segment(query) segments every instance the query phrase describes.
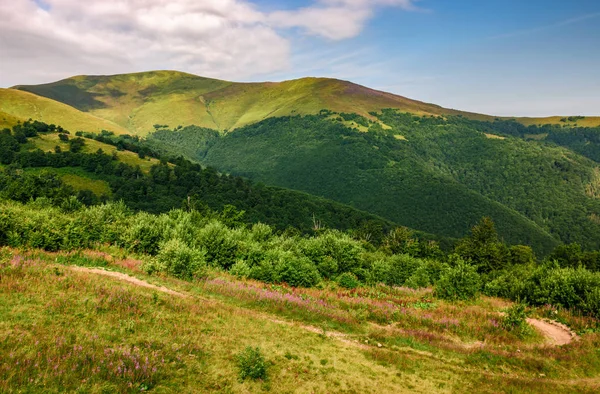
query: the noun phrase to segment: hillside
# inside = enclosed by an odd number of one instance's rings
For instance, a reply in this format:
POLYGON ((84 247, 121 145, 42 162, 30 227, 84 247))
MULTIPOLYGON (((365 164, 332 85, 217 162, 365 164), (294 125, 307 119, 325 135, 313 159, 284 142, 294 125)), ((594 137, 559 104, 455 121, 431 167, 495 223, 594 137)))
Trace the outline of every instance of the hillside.
POLYGON ((0 88, 0 127, 11 127, 18 122, 22 122, 31 118, 51 124, 60 124, 66 129, 74 132, 81 130, 99 132, 104 129, 120 134, 127 133, 126 129, 112 122, 78 110, 70 106, 57 101, 23 91, 12 89, 6 89, 0 88))
MULTIPOLYGON (((353 231, 357 237, 367 237, 374 242, 380 242, 384 234, 398 225, 392 221, 341 203, 294 190, 252 183, 245 179, 220 173, 213 168, 200 166, 176 156, 164 155, 140 144, 137 138, 113 135, 109 133, 98 134, 84 133, 79 136, 34 131, 36 126, 48 126, 42 123, 27 122, 13 128, 13 135, 0 133, 0 195, 23 202, 41 197, 53 199, 61 206, 70 195, 87 204, 93 204, 107 200, 123 201, 129 208, 151 212, 166 212, 182 206, 238 223, 267 223, 282 231, 309 233, 326 228, 353 231), (24 128, 30 136, 20 142, 15 138, 24 128), (4 170, 2 165, 13 165, 4 170)), ((450 247, 453 240, 418 231, 419 238, 441 241, 443 247, 450 247)))
POLYGON ((462 114, 484 119, 489 117, 456 111, 371 89, 345 81, 321 78, 307 78, 276 83, 236 83, 204 78, 184 73, 168 71, 150 72, 109 76, 80 76, 42 85, 22 85, 15 88, 68 104, 80 110, 114 122, 138 135, 144 135, 153 129, 154 124, 166 125, 173 128, 179 125, 186 126, 191 124, 221 130, 233 129, 268 118, 296 114, 318 114, 323 108, 338 112, 356 113, 370 118, 369 112, 376 111, 386 108, 395 108, 420 114, 462 114))
POLYGON ((149 136, 149 142, 169 145, 192 158, 225 171, 267 183, 304 191, 345 203, 382 216, 409 227, 436 234, 458 238, 483 216, 491 216, 497 224, 501 234, 507 242, 532 245, 541 253, 547 253, 558 242, 576 242, 594 249, 600 244, 600 228, 594 218, 600 214, 600 206, 592 191, 596 189, 598 164, 562 147, 500 134, 503 123, 495 127, 458 117, 442 118, 418 117, 389 110, 378 115, 378 120, 390 126, 386 130, 364 118, 343 115, 369 132, 347 127, 348 120, 327 113, 317 116, 275 118, 244 127, 222 136, 205 129, 184 129, 177 131, 160 131, 149 136))
POLYGON ((467 390, 473 393, 548 393, 593 392, 600 386, 599 272, 522 261, 509 269, 479 276, 476 268, 455 255, 423 259, 375 248, 332 230, 310 237, 276 234, 266 225, 228 227, 218 220, 179 210, 158 216, 130 212, 118 203, 66 211, 37 202, 25 204, 0 200, 0 300, 0 392, 140 392, 250 392, 451 393, 467 390), (500 294, 511 299, 527 299, 529 306, 496 297, 500 294))
MULTIPOLYGON (((317 114, 324 109, 342 113, 355 113, 371 119, 370 112, 391 108, 420 115, 462 115, 472 119, 493 120, 492 116, 483 115, 448 109, 435 105, 372 89, 346 81, 324 78, 305 78, 283 82, 237 83, 211 79, 174 71, 154 71, 148 72, 107 76, 79 76, 43 85, 18 85, 15 89, 31 92, 69 105, 80 110, 115 123, 137 135, 146 135, 156 124, 171 127, 194 125, 223 131, 233 129, 269 118, 299 114, 317 114)), ((560 123, 561 117, 548 118, 518 118, 526 124, 537 124, 560 123)), ((578 123, 587 126, 600 126, 600 117, 588 117, 578 123)))

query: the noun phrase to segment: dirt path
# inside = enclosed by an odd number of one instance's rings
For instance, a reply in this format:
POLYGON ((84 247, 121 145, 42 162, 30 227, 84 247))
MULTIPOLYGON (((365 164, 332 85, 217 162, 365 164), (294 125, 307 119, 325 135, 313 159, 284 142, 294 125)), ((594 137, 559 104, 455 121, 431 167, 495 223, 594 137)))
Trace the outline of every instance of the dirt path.
MULTIPOLYGON (((571 343, 576 336, 569 328, 557 322, 528 318, 527 322, 541 333, 546 339, 546 344, 552 346, 560 346, 571 343)), ((130 283, 134 285, 152 289, 179 297, 186 298, 190 296, 170 289, 163 286, 157 286, 123 273, 94 268, 71 266, 70 269, 74 271, 92 273, 110 277, 130 283)), ((294 324, 286 321, 268 318, 275 323, 289 325, 295 325, 310 332, 323 334, 329 337, 333 337, 347 344, 365 349, 372 347, 351 339, 348 335, 337 332, 330 332, 324 333, 323 330, 316 327, 298 324, 294 324)))
POLYGON ((548 345, 557 346, 565 345, 571 343, 576 336, 569 328, 557 322, 528 318, 527 322, 543 334, 546 339, 548 345))
POLYGON ((81 272, 92 273, 110 277, 118 279, 138 286, 152 289, 179 297, 186 298, 188 297, 188 295, 169 289, 163 286, 157 286, 123 273, 111 271, 107 271, 102 269, 95 268, 91 268, 76 266, 70 266, 69 268, 74 271, 81 272))

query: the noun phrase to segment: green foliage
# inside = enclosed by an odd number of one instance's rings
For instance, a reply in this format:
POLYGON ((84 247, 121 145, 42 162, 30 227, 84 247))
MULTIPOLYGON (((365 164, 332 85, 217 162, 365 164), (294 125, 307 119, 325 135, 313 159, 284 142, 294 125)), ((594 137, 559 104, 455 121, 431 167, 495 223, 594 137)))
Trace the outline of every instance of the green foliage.
POLYGON ((307 257, 297 257, 289 253, 288 256, 284 255, 283 258, 276 267, 278 281, 284 282, 295 287, 312 287, 319 283, 321 279, 319 272, 313 263, 307 257))
MULTIPOLYGON (((78 144, 84 140, 89 147, 103 146, 92 154, 81 151, 74 153, 60 149, 49 152, 32 149, 29 143, 21 146, 15 135, 16 130, 23 135, 23 143, 27 142, 26 134, 34 136, 43 128, 47 132, 57 132, 61 126, 53 128, 41 122, 32 122, 36 126, 15 127, 13 132, 3 132, 0 136, 0 162, 11 165, 5 172, 10 176, 10 182, 0 182, 0 193, 6 192, 5 197, 24 202, 43 195, 44 185, 31 185, 31 180, 11 169, 50 167, 54 171, 77 171, 82 188, 77 194, 78 199, 87 205, 99 203, 99 199, 84 190, 92 187, 84 181, 87 177, 103 183, 111 190, 102 191, 101 201, 107 200, 107 194, 115 201, 123 200, 130 208, 155 213, 167 212, 172 209, 181 207, 206 213, 218 213, 214 216, 229 226, 261 222, 274 226, 280 231, 294 226, 303 233, 313 233, 313 217, 317 216, 325 226, 342 230, 358 228, 387 230, 392 227, 392 223, 374 215, 359 211, 354 208, 303 193, 259 184, 255 185, 243 178, 220 174, 212 168, 206 168, 183 159, 178 151, 165 151, 136 136, 123 135, 117 136, 105 131, 100 134, 77 132, 79 137, 69 141, 78 144), (104 154, 111 149, 113 144, 119 152, 125 150, 145 154, 161 160, 160 165, 152 161, 133 159, 129 152, 104 154)), ((37 144, 44 141, 36 139, 30 142, 37 144)), ((66 198, 75 192, 66 191, 66 198)), ((379 237, 371 240, 379 241, 379 237)))
POLYGON ((153 262, 146 266, 146 270, 150 273, 158 271, 183 279, 191 279, 202 276, 203 270, 206 265, 203 251, 191 248, 180 240, 175 238, 162 243, 158 253, 153 262))
POLYGON ((337 281, 339 285, 340 286, 347 289, 353 289, 357 288, 360 284, 360 283, 357 277, 353 273, 349 272, 345 272, 338 276, 337 281))
POLYGON ((459 257, 455 255, 453 267, 448 267, 441 275, 435 287, 435 296, 441 298, 451 300, 468 300, 477 297, 481 287, 481 280, 475 267, 465 262, 459 257))
POLYGON ((560 241, 569 242, 577 240, 588 248, 600 247, 597 235, 600 231, 600 226, 589 220, 590 213, 600 214, 598 206, 584 193, 595 165, 588 160, 565 149, 539 142, 507 138, 503 140, 487 138, 484 133, 498 132, 488 124, 457 117, 420 117, 385 109, 378 117, 390 130, 373 127, 369 133, 358 133, 324 116, 312 116, 271 119, 238 129, 218 138, 203 157, 195 158, 224 171, 250 177, 260 181, 322 195, 369 211, 410 227, 448 237, 462 237, 473 224, 485 215, 491 217, 496 224, 501 238, 509 243, 530 245, 539 254, 548 254, 560 241), (400 134, 406 141, 397 138, 400 134))
POLYGON ((488 273, 492 271, 499 270, 506 266, 509 259, 508 251, 505 245, 499 241, 497 233, 494 224, 491 219, 486 217, 473 227, 469 236, 461 240, 456 247, 455 252, 464 259, 472 262, 480 273, 488 273))
POLYGON ((341 272, 356 272, 361 265, 361 255, 363 251, 360 243, 349 236, 338 231, 331 231, 327 230, 318 237, 303 240, 299 243, 299 247, 302 253, 310 259, 318 268, 321 275, 325 278, 330 278, 341 272))
POLYGON ((229 272, 233 275, 239 278, 245 278, 249 277, 251 273, 251 269, 249 265, 243 260, 239 260, 230 268, 229 272))
POLYGON ((265 380, 268 378, 267 373, 267 364, 263 355, 258 347, 254 348, 248 346, 236 356, 237 360, 237 364, 239 371, 239 377, 241 381, 245 380, 247 378, 254 380, 260 379, 265 380))
POLYGON ((502 320, 501 325, 505 330, 517 333, 518 336, 524 336, 528 334, 531 330, 527 322, 528 312, 527 314, 526 305, 521 303, 517 303, 511 307, 507 310, 505 315, 502 320))
POLYGON ((219 221, 212 221, 197 232, 195 243, 198 248, 203 249, 206 253, 206 260, 209 265, 227 269, 229 269, 236 261, 240 237, 240 232, 236 230, 232 230, 219 221))
POLYGON ((157 216, 143 212, 134 216, 125 231, 122 242, 123 246, 137 253, 144 253, 154 255, 158 253, 160 245, 165 239, 165 232, 168 220, 165 217, 157 216))

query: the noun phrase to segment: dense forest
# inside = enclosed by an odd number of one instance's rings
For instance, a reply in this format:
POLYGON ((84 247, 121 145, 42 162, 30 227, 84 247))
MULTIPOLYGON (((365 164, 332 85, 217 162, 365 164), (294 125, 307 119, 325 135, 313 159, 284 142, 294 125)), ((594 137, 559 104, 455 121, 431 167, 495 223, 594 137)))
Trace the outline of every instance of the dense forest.
MULTIPOLYGON (((40 197, 52 198, 59 207, 73 195, 82 203, 91 205, 111 199, 117 201, 122 200, 131 209, 159 213, 182 207, 207 212, 227 212, 247 223, 261 222, 270 224, 280 231, 290 228, 303 233, 312 233, 315 228, 352 229, 363 236, 376 240, 381 239, 384 233, 396 225, 392 222, 342 204, 295 191, 253 183, 240 177, 218 173, 214 168, 201 166, 180 157, 158 153, 134 137, 116 137, 110 133, 96 135, 81 133, 74 137, 53 125, 32 121, 15 126, 12 131, 7 129, 0 132, 0 162, 4 167, 0 172, 0 193, 3 197, 23 202, 40 197), (108 154, 100 150, 93 153, 85 153, 81 151, 86 142, 84 135, 115 145, 120 150, 127 149, 137 152, 140 157, 151 154, 162 161, 152 166, 147 175, 138 167, 127 164, 119 160, 119 153, 108 154), (52 174, 52 169, 81 169, 88 177, 106 180, 110 186, 110 195, 96 195, 88 190, 76 190, 64 184, 58 176, 52 174), (58 147, 52 152, 45 152, 35 147, 35 138, 38 134, 59 132, 60 141, 68 141, 70 149, 64 151, 58 147), (23 171, 32 168, 42 168, 50 171, 40 174, 23 171)), ((442 244, 448 247, 450 240, 441 238, 442 244)), ((421 234, 424 238, 435 239, 433 235, 421 234)))
MULTIPOLYGON (((594 197, 599 177, 596 163, 550 141, 526 141, 523 137, 540 133, 537 127, 516 126, 514 121, 480 122, 458 116, 440 117, 421 117, 392 110, 385 110, 380 113, 371 113, 375 120, 324 111, 319 115, 273 118, 220 135, 211 130, 191 126, 178 130, 162 129, 148 136, 148 143, 173 151, 178 149, 188 157, 227 172, 270 184, 304 191, 348 204, 412 228, 454 238, 460 237, 483 216, 492 216, 505 242, 529 244, 540 253, 547 253, 558 244, 575 242, 592 249, 600 247, 600 222, 594 219, 600 215, 600 201, 594 197), (366 125, 369 132, 358 131, 366 125)), ((594 129, 570 129, 548 126, 542 130, 555 132, 594 134, 594 129)))

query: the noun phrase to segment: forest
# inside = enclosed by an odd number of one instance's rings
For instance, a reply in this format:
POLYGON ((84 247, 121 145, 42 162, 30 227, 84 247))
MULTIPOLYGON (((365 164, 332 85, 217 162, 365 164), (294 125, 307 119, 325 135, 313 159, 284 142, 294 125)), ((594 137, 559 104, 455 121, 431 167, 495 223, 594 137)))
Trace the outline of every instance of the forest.
MULTIPOLYGON (((293 227, 304 200, 286 197, 304 195, 264 186, 255 186, 241 178, 222 175, 211 169, 180 159, 152 166, 148 175, 100 151, 90 154, 78 152, 85 141, 82 137, 69 138, 67 132, 60 130, 75 152, 57 150, 50 152, 21 150, 37 134, 57 131, 55 127, 37 122, 27 122, 0 134, 0 156, 5 167, 0 176, 0 195, 3 200, 0 212, 0 245, 43 249, 50 251, 92 249, 102 244, 115 245, 137 254, 149 256, 145 269, 150 273, 157 272, 188 280, 201 277, 207 269, 225 270, 239 277, 303 287, 319 286, 324 281, 334 281, 344 288, 382 284, 412 288, 435 287, 437 297, 451 299, 470 299, 482 294, 502 297, 534 305, 550 304, 597 317, 600 310, 600 252, 583 250, 577 243, 557 245, 547 257, 538 257, 530 246, 504 244, 491 218, 484 217, 450 248, 442 249, 437 242, 420 237, 410 230, 347 208, 340 213, 342 231, 313 222, 311 229, 293 227), (32 176, 22 170, 32 166, 49 168, 62 167, 81 167, 90 172, 112 178, 113 203, 86 190, 75 191, 50 172, 32 176), (277 225, 271 226, 262 220, 270 214, 278 218, 277 225), (256 205, 243 204, 250 196, 256 199, 256 205), (240 211, 231 202, 239 203, 245 211, 240 211)), ((322 207, 324 214, 329 208, 333 219, 338 205, 322 207)))
MULTIPOLYGON (((88 205, 110 200, 125 202, 131 209, 157 213, 166 212, 175 208, 195 209, 201 211, 222 211, 237 212, 245 223, 263 222, 272 225, 280 231, 287 230, 311 233, 316 225, 343 230, 354 230, 374 239, 380 239, 384 233, 395 226, 393 222, 345 205, 292 190, 256 184, 240 177, 220 173, 213 168, 201 166, 180 157, 158 153, 130 137, 115 138, 108 133, 94 137, 99 140, 110 142, 120 149, 130 149, 142 157, 149 155, 161 159, 160 163, 153 165, 146 175, 138 166, 129 165, 118 159, 118 151, 110 155, 100 150, 93 153, 85 153, 80 151, 86 140, 81 133, 75 138, 61 131, 60 138, 68 141, 70 149, 65 151, 56 148, 50 153, 36 148, 34 144, 36 134, 56 132, 51 124, 47 130, 42 122, 32 121, 0 132, 0 163, 5 166, 0 172, 0 192, 4 197, 24 202, 41 197, 50 197, 59 205, 70 196, 76 196, 79 201, 88 205), (48 173, 32 174, 22 170, 35 168, 51 169, 83 169, 89 177, 107 180, 110 186, 110 195, 97 195, 85 190, 76 191, 61 183, 60 179, 48 173)), ((431 234, 421 234, 425 238, 438 239, 431 234)), ((449 243, 443 238, 439 238, 445 244, 449 243)))
MULTIPOLYGON (((438 117, 422 117, 385 109, 380 113, 372 113, 373 119, 362 118, 360 123, 369 125, 368 133, 343 123, 348 119, 356 123, 357 118, 325 111, 318 115, 274 118, 240 128, 220 136, 213 131, 192 126, 178 130, 161 130, 149 135, 147 141, 173 151, 179 149, 189 158, 223 171, 268 184, 299 190, 351 205, 408 227, 450 238, 461 238, 483 215, 492 217, 504 242, 531 245, 538 253, 547 254, 559 243, 579 243, 583 248, 594 249, 600 248, 600 223, 593 218, 600 216, 600 201, 594 196, 598 187, 598 164, 591 160, 553 142, 529 140, 509 134, 514 121, 480 122, 458 116, 438 117)), ((537 132, 530 127, 514 126, 521 132, 537 132)))

